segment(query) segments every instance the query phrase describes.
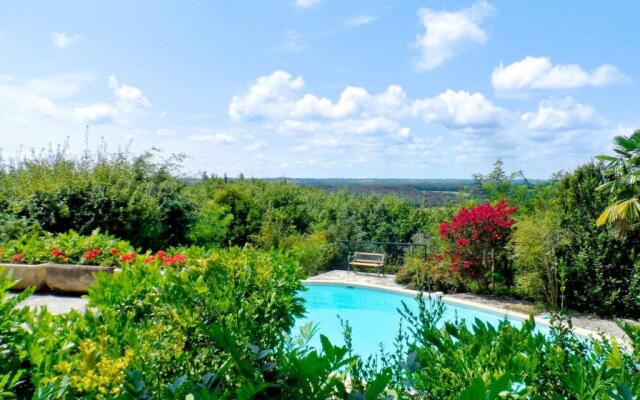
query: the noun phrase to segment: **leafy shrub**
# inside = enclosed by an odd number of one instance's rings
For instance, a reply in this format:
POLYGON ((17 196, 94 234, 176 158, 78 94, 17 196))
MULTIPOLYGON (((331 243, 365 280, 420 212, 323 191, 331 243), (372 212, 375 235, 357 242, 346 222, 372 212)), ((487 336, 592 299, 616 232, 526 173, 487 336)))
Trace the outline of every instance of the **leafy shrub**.
MULTIPOLYGON (((521 327, 515 327, 505 321, 494 327, 477 319, 471 324, 461 321, 442 323, 441 319, 444 311, 442 303, 419 299, 419 311, 414 313, 405 308, 403 315, 410 332, 404 336, 402 349, 408 349, 408 358, 404 352, 386 358, 382 366, 394 372, 389 387, 399 394, 399 399, 406 395, 411 398, 466 399, 529 398, 536 399, 625 399, 640 395, 640 371, 635 357, 621 349, 616 342, 579 339, 556 319, 548 337, 536 330, 534 320, 525 321, 521 327)), ((636 338, 634 346, 640 345, 636 338)))
POLYGON ((395 275, 395 281, 410 288, 423 290, 436 291, 454 292, 462 287, 462 283, 451 271, 443 256, 438 254, 428 255, 426 260, 422 257, 405 257, 404 264, 395 275))
POLYGON ((323 271, 333 256, 332 247, 327 242, 327 238, 324 232, 320 231, 305 235, 293 235, 284 239, 282 246, 290 255, 294 259, 299 263, 305 276, 310 276, 315 275, 323 271))
POLYGON ((82 234, 88 234, 97 228, 126 239, 136 246, 147 248, 158 248, 185 243, 187 231, 192 218, 193 206, 183 194, 184 184, 174 177, 174 159, 156 163, 152 154, 148 153, 138 157, 131 157, 126 153, 110 154, 99 152, 94 155, 86 154, 80 158, 73 158, 64 149, 44 154, 36 155, 13 164, 0 163, 0 211, 23 218, 32 223, 36 223, 49 232, 63 232, 74 230, 82 234))
POLYGON ((213 201, 207 201, 201 208, 196 215, 195 220, 190 229, 188 235, 189 240, 195 245, 209 247, 220 246, 228 238, 230 226, 234 219, 234 215, 227 212, 226 208, 213 201))
POLYGON ((489 203, 478 205, 468 209, 463 207, 450 221, 443 222, 440 227, 440 234, 443 240, 448 242, 447 254, 450 259, 451 272, 476 280, 482 288, 488 288, 489 284, 497 280, 508 283, 511 278, 511 273, 506 248, 511 232, 511 228, 516 221, 509 216, 515 212, 516 208, 509 208, 505 200, 501 200, 494 206, 489 203))
POLYGON ((560 267, 564 265, 557 257, 556 251, 566 240, 566 235, 560 227, 560 216, 552 207, 526 216, 520 216, 515 226, 511 241, 513 251, 512 255, 517 274, 516 281, 520 294, 527 298, 539 301, 544 301, 552 307, 557 309, 560 305, 560 290, 564 287, 566 271, 560 267))
POLYGON ((557 255, 567 263, 566 289, 566 306, 576 310, 593 312, 604 315, 611 315, 640 317, 640 293, 639 289, 640 275, 640 234, 636 231, 623 238, 616 239, 608 230, 596 227, 595 221, 602 211, 608 204, 608 195, 595 189, 603 183, 601 166, 590 163, 582 166, 559 181, 557 199, 560 211, 560 225, 563 230, 565 239, 558 248, 557 255))
POLYGON ((28 398, 33 392, 33 387, 31 383, 31 373, 28 357, 29 347, 33 340, 30 329, 31 317, 29 310, 18 305, 31 294, 32 290, 27 290, 14 297, 8 297, 8 290, 15 284, 0 271, 0 390, 0 397, 4 398, 6 393, 14 393, 23 398, 28 398))

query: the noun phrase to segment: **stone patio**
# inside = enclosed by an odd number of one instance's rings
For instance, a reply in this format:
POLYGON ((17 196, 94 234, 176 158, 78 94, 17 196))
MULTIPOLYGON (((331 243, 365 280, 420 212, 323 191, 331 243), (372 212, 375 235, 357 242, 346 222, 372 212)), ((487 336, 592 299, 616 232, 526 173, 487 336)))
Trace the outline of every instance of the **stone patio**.
MULTIPOLYGON (((30 308, 47 307, 50 312, 54 314, 62 314, 73 310, 84 311, 85 308, 88 302, 87 300, 77 295, 65 295, 48 292, 43 293, 37 293, 32 295, 21 304, 30 308)), ((17 295, 14 293, 9 293, 10 297, 17 295)))

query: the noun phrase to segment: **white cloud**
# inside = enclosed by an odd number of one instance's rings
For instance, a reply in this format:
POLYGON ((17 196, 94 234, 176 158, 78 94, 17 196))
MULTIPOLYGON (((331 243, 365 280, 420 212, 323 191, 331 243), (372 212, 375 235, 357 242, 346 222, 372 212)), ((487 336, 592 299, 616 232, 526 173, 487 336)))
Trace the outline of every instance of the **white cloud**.
POLYGON ((76 34, 71 35, 64 33, 52 33, 52 45, 58 48, 64 48, 68 47, 76 42, 80 39, 80 35, 76 34))
POLYGON ((54 118, 60 116, 60 111, 58 107, 54 102, 47 98, 31 94, 27 94, 23 100, 23 106, 25 111, 33 111, 50 118, 54 118))
POLYGON ((371 24, 376 21, 378 17, 373 15, 367 14, 360 14, 362 15, 357 15, 349 19, 345 22, 345 25, 349 27, 355 27, 367 25, 371 24))
POLYGON ((303 8, 309 8, 321 2, 321 0, 295 0, 295 3, 298 7, 303 8))
POLYGON ((229 106, 228 115, 233 119, 247 118, 265 116, 274 116, 282 111, 282 104, 290 101, 293 91, 304 87, 304 79, 300 76, 294 78, 287 72, 278 70, 268 76, 263 76, 259 78, 255 84, 251 86, 248 93, 242 96, 234 96, 229 106))
POLYGON ((39 78, 29 79, 25 81, 25 89, 31 93, 55 99, 65 99, 73 96, 79 93, 87 83, 89 83, 95 79, 89 74, 61 74, 43 78, 39 78))
POLYGON ((120 84, 115 76, 110 76, 108 80, 108 86, 117 99, 111 103, 102 102, 85 106, 78 106, 74 108, 73 113, 81 122, 95 124, 104 124, 113 123, 121 119, 127 115, 137 113, 151 106, 151 104, 143 94, 141 90, 136 87, 125 84, 120 84))
POLYGON ((196 142, 214 142, 220 144, 231 144, 235 143, 235 138, 231 135, 227 133, 217 133, 213 134, 194 134, 189 136, 189 139, 196 142))
POLYGON ((32 121, 39 117, 58 120, 69 120, 73 118, 73 114, 65 101, 80 92, 84 85, 92 79, 88 76, 81 74, 67 74, 63 75, 56 75, 44 78, 31 79, 20 81, 13 77, 4 75, 0 80, 0 114, 4 116, 0 119, 16 121, 32 121))
POLYGON ((105 103, 99 103, 88 106, 76 107, 74 110, 74 114, 81 120, 86 123, 99 124, 113 123, 120 113, 120 112, 114 105, 105 103))
POLYGON ((522 120, 530 130, 539 131, 547 131, 570 130, 594 126, 597 122, 595 109, 591 106, 578 103, 569 97, 559 100, 544 100, 540 102, 538 110, 534 112, 526 112, 521 115, 522 120))
POLYGON ((497 127, 500 123, 500 118, 503 110, 495 105, 480 93, 471 93, 463 91, 458 91, 448 90, 434 97, 417 100, 412 104, 412 111, 413 115, 422 117, 426 121, 440 123, 449 128, 482 128, 497 127))
POLYGON ((559 89, 568 89, 584 87, 600 87, 627 81, 627 77, 614 66, 606 64, 598 67, 589 72, 583 69, 579 64, 561 64, 553 65, 549 57, 534 57, 528 56, 524 59, 505 66, 501 63, 492 73, 492 84, 497 93, 502 94, 525 92, 530 90, 559 89))
POLYGON ((448 90, 434 97, 411 100, 399 85, 390 85, 382 93, 372 94, 363 87, 347 86, 340 94, 336 101, 309 93, 303 94, 304 80, 302 76, 295 77, 285 71, 276 71, 270 75, 260 77, 249 89, 247 93, 233 97, 229 106, 229 114, 233 120, 263 120, 276 122, 280 131, 294 133, 312 133, 317 131, 359 135, 380 132, 387 133, 397 138, 410 138, 411 132, 400 120, 409 117, 417 117, 429 122, 441 124, 447 127, 462 128, 484 128, 499 126, 501 116, 505 111, 494 105, 480 93, 448 90))
POLYGON ((109 76, 109 86, 118 99, 120 101, 129 105, 133 105, 142 107, 146 108, 150 106, 150 102, 145 98, 141 90, 136 87, 131 86, 126 84, 119 84, 117 77, 113 76, 109 76))
POLYGON ((494 13, 494 8, 487 1, 480 1, 470 7, 453 12, 447 11, 441 11, 425 8, 420 9, 418 13, 425 31, 417 37, 415 44, 421 53, 416 62, 416 68, 420 71, 435 69, 440 66, 446 61, 452 58, 466 46, 471 43, 484 44, 487 39, 487 34, 480 24, 487 17, 494 13))
POLYGON ((317 118, 336 119, 347 118, 359 115, 366 116, 395 113, 406 105, 406 95, 400 86, 394 85, 389 86, 385 91, 377 95, 371 95, 366 89, 359 87, 347 86, 341 93, 338 100, 334 102, 330 99, 310 94, 301 95, 299 91, 303 88, 305 83, 302 76, 294 77, 286 71, 276 71, 270 75, 260 77, 249 89, 246 94, 234 96, 229 105, 229 114, 232 119, 258 119, 262 118, 281 119, 298 119, 317 118))

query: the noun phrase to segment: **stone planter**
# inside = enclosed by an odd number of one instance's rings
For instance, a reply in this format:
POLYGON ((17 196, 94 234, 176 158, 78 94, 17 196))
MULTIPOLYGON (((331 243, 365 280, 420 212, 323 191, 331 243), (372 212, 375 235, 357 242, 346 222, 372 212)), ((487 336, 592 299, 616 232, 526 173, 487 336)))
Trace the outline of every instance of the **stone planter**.
POLYGON ((12 279, 18 282, 11 288, 13 289, 22 290, 28 287, 35 287, 36 291, 42 288, 46 285, 47 275, 47 270, 41 265, 20 264, 0 263, 0 270, 3 275, 7 275, 11 272, 12 279))
POLYGON ((54 264, 49 263, 41 266, 46 269, 46 285, 53 291, 81 293, 86 293, 88 287, 95 283, 94 274, 100 272, 112 273, 115 268, 113 267, 98 266, 78 265, 54 264))

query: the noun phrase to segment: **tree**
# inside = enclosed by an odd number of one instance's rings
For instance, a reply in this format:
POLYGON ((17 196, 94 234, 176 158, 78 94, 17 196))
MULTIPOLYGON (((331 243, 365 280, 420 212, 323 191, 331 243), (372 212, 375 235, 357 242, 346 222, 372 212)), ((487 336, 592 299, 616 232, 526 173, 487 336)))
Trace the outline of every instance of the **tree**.
POLYGON ((614 234, 618 237, 626 236, 633 229, 636 222, 640 221, 640 202, 638 195, 640 176, 640 130, 636 130, 629 136, 617 136, 613 139, 615 144, 614 151, 618 156, 599 155, 595 157, 605 163, 604 176, 607 182, 599 186, 596 190, 608 191, 613 202, 602 212, 596 221, 598 227, 608 224, 614 228, 614 234))

